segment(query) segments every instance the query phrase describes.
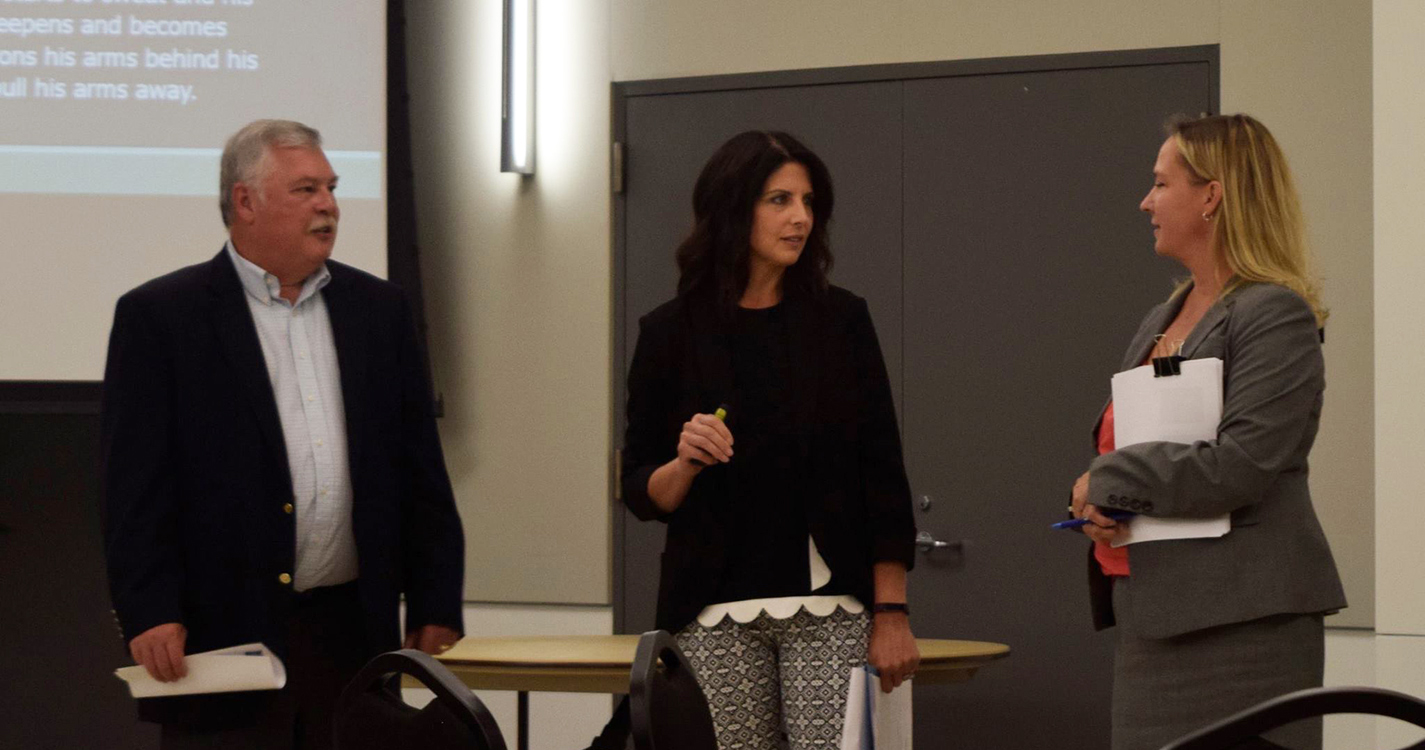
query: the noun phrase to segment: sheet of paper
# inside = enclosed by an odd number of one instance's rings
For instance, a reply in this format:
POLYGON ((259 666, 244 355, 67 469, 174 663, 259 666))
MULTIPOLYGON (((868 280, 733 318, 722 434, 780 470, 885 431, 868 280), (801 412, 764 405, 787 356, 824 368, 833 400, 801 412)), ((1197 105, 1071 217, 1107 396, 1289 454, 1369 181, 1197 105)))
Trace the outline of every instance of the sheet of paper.
POLYGON ((114 674, 127 683, 133 698, 142 698, 257 690, 273 690, 282 688, 286 681, 285 668, 280 659, 260 642, 184 656, 188 675, 175 681, 166 683, 154 680, 141 665, 117 669, 114 674))
POLYGON ((819 553, 813 538, 808 534, 810 579, 810 588, 813 592, 828 584, 832 576, 829 567, 819 553))
MULTIPOLYGON (((1153 366, 1145 365, 1115 375, 1112 379, 1115 448, 1121 448, 1138 443, 1153 441, 1188 443, 1216 440, 1223 409, 1223 364, 1220 358, 1186 360, 1180 363, 1181 375, 1155 378, 1153 366)), ((1157 540, 1220 537, 1230 532, 1230 516, 1226 515, 1209 519, 1153 518, 1140 515, 1131 520, 1126 538, 1114 546, 1157 540)))
POLYGON ((841 750, 912 750, 912 680, 907 680, 888 694, 881 691, 878 677, 871 668, 863 665, 851 668, 850 679, 842 737, 841 750))

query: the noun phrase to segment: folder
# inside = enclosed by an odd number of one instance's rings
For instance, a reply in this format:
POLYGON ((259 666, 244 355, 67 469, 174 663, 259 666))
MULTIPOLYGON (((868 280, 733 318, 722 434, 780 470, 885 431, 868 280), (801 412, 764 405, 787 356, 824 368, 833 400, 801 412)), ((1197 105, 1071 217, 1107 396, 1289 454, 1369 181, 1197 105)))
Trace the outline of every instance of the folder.
MULTIPOLYGON (((1223 410, 1223 361, 1218 358, 1184 360, 1179 357, 1161 357, 1148 364, 1120 373, 1112 377, 1115 449, 1120 449, 1142 442, 1161 441, 1189 444, 1200 441, 1215 441, 1223 410)), ((1157 540, 1219 537, 1230 531, 1230 515, 1199 519, 1151 517, 1138 515, 1129 522, 1126 537, 1113 543, 1115 547, 1157 540)))
POLYGON ((905 680, 889 694, 881 692, 879 673, 868 664, 850 668, 850 681, 840 750, 910 750, 912 746, 912 680, 905 680))
POLYGON ((282 688, 286 682, 285 668, 280 659, 261 643, 253 643, 185 656, 186 676, 171 682, 161 682, 152 678, 143 666, 126 667, 115 670, 115 675, 127 683, 132 697, 143 698, 258 690, 274 690, 282 688))

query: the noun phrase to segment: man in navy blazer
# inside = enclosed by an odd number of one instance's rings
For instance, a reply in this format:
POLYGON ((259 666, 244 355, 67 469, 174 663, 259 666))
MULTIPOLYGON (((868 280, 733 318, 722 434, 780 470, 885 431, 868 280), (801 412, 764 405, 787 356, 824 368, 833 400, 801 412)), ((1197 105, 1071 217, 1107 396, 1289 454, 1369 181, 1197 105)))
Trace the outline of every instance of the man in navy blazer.
POLYGON ((114 611, 132 657, 159 681, 185 675, 184 655, 257 641, 270 646, 288 666, 288 685, 279 690, 140 700, 140 717, 163 723, 163 747, 330 747, 332 707, 342 687, 370 656, 402 646, 398 605, 406 597, 406 646, 438 654, 462 635, 463 536, 443 458, 410 307, 397 286, 330 259, 340 215, 333 192, 338 182, 315 130, 294 122, 263 120, 248 125, 230 139, 222 157, 220 206, 231 240, 213 259, 152 280, 124 295, 117 304, 104 381, 102 427, 104 537, 114 611))

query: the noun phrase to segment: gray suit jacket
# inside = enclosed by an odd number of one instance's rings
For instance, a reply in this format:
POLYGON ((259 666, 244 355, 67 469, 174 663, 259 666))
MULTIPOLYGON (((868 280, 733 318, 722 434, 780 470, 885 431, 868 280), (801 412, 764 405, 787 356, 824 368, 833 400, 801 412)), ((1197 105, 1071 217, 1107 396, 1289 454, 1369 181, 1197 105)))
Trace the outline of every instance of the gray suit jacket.
MULTIPOLYGON (((1216 441, 1190 444, 1155 442, 1134 445, 1099 456, 1090 465, 1089 502, 1102 507, 1130 510, 1147 516, 1206 517, 1231 513, 1232 531, 1220 538, 1152 542, 1130 546, 1134 637, 1165 638, 1213 626, 1247 621, 1275 614, 1333 612, 1347 606, 1335 565, 1310 499, 1307 458, 1317 433, 1324 388, 1324 367, 1316 319, 1306 301, 1283 286, 1259 283, 1242 286, 1212 306, 1186 339, 1182 353, 1187 359, 1219 357, 1224 361, 1224 409, 1216 441)), ((1148 354, 1155 338, 1177 315, 1187 290, 1154 308, 1144 319, 1122 362, 1122 371, 1139 365, 1148 354)), ((1096 627, 1114 625, 1108 582, 1090 556, 1090 579, 1096 627)))

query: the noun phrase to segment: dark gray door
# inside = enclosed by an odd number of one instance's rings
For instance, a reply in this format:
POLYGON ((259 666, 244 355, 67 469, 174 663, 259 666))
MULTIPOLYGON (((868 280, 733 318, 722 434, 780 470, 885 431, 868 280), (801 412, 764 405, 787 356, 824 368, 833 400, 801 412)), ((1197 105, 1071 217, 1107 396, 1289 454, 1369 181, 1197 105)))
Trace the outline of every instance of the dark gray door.
POLYGON ((1009 642, 1014 653, 961 688, 918 692, 916 736, 924 748, 1107 748, 1112 633, 1092 634, 1086 587, 1086 538, 1046 527, 1063 516, 1069 488, 1092 456, 1091 429, 1108 395, 1108 381, 1143 312, 1170 293, 1174 267, 1153 254, 1150 224, 1136 207, 1151 183, 1151 167, 1169 114, 1211 109, 1209 65, 1202 63, 957 77, 905 83, 905 261, 904 420, 907 466, 915 492, 933 498, 929 511, 917 511, 919 527, 938 538, 966 540, 963 554, 924 553, 911 581, 920 635, 1009 642))
MULTIPOLYGON (((831 239, 835 262, 832 279, 867 297, 898 392, 900 383, 901 299, 901 203, 900 82, 689 93, 629 98, 624 119, 627 148, 626 189, 623 218, 625 245, 620 272, 623 362, 619 375, 617 444, 622 442, 624 390, 622 384, 638 336, 638 318, 675 295, 677 276, 673 252, 692 226, 691 192, 699 170, 715 149, 731 136, 748 128, 792 132, 828 163, 837 192, 831 239)), ((616 577, 621 577, 621 631, 640 632, 651 629, 657 588, 658 554, 662 550, 664 527, 657 523, 641 523, 621 508, 615 516, 623 538, 622 555, 615 555, 616 577)))
MULTIPOLYGON (((672 250, 690 225, 690 189, 701 164, 723 139, 745 128, 786 129, 800 136, 827 161, 838 191, 832 233, 836 282, 868 298, 897 395, 919 528, 940 539, 966 541, 962 552, 921 553, 911 580, 914 630, 920 636, 1008 642, 1015 653, 962 685, 922 687, 916 694, 916 739, 923 748, 1106 748, 1112 635, 1092 633, 1086 598, 1087 543, 1082 537, 1046 528, 1063 515, 1069 485, 1091 458, 1090 429, 1107 395, 1107 380, 1143 311, 1167 295, 1175 268, 1154 256, 1148 224, 1135 207, 1150 184, 1151 165, 1168 115, 1213 110, 1216 98, 1214 47, 829 71, 813 86, 808 72, 718 79, 716 92, 707 81, 630 84, 621 93, 618 132, 627 147, 627 192, 617 204, 618 431, 622 440, 623 379, 637 334, 637 317, 672 296, 676 279, 672 250)), ((614 614, 621 633, 651 628, 662 527, 618 512, 614 614)))

